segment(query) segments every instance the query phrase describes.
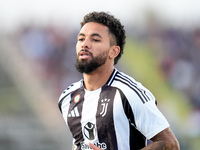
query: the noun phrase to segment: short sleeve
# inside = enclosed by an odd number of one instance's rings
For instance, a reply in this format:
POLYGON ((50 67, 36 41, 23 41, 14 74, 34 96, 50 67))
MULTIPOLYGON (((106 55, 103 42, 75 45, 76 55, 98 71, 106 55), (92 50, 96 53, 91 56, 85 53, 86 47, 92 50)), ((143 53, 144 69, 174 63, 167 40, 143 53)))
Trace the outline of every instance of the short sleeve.
POLYGON ((160 111, 155 103, 155 100, 151 99, 150 101, 143 103, 139 101, 140 102, 137 102, 133 108, 133 110, 135 118, 136 128, 148 139, 150 139, 160 132, 170 126, 168 122, 164 116, 160 111))

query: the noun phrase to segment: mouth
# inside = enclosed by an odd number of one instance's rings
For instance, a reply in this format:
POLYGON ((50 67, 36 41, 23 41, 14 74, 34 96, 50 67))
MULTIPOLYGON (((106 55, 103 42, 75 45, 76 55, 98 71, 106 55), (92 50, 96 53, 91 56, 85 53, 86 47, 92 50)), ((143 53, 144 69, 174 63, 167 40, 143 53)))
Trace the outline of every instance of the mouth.
POLYGON ((89 51, 85 50, 81 50, 78 55, 80 59, 88 59, 91 55, 91 53, 89 51))

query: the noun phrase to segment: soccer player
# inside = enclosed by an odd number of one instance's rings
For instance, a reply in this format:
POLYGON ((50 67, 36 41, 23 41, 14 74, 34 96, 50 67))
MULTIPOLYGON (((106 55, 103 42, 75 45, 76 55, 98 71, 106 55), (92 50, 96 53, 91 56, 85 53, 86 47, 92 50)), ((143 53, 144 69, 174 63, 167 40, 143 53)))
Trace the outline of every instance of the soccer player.
POLYGON ((59 107, 64 119, 72 134, 73 140, 73 149, 76 150, 131 150, 145 149, 179 150, 179 144, 169 125, 167 120, 157 108, 155 98, 151 92, 140 83, 136 81, 131 77, 117 70, 114 66, 122 55, 126 37, 124 27, 114 16, 104 12, 93 12, 86 15, 81 23, 81 28, 78 37, 76 48, 77 57, 76 58, 76 69, 83 74, 83 79, 70 85, 61 95, 59 101, 59 107), (153 142, 147 146, 147 139, 149 139, 153 142))

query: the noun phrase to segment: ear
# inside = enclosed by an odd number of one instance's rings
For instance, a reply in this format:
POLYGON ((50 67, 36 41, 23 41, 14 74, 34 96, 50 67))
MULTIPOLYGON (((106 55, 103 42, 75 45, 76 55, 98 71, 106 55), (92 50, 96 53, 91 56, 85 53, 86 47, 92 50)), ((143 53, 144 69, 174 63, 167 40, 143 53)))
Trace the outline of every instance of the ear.
POLYGON ((113 58, 117 57, 120 52, 120 47, 115 45, 111 47, 110 54, 110 58, 115 59, 113 58))

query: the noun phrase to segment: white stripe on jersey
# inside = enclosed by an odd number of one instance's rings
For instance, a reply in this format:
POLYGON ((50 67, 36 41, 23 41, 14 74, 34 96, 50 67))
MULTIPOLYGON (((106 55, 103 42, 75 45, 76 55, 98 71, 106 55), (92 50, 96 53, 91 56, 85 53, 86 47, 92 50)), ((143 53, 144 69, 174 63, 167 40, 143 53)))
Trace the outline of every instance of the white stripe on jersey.
MULTIPOLYGON (((84 130, 85 129, 84 124, 85 126, 88 122, 89 119, 90 121, 90 123, 96 124, 96 113, 98 104, 99 96, 101 91, 101 87, 100 89, 93 91, 87 91, 85 88, 85 92, 84 99, 85 99, 83 105, 82 116, 81 121, 82 127, 82 131, 83 135, 85 133, 84 130)), ((95 135, 95 139, 89 142, 97 143, 95 142, 98 142, 98 138, 97 135, 95 135)), ((86 137, 84 143, 88 143, 87 139, 86 137)), ((94 132, 97 133, 97 132, 98 131, 94 132)), ((95 128, 96 130, 96 127, 95 128)))
POLYGON ((115 96, 115 100, 113 106, 113 111, 114 117, 113 115, 114 120, 114 124, 117 138, 118 143, 121 143, 119 144, 118 145, 118 149, 121 150, 128 150, 130 149, 129 136, 126 135, 130 135, 129 124, 129 122, 124 112, 123 105, 122 107, 122 102, 120 96, 119 91, 117 91, 115 96))

